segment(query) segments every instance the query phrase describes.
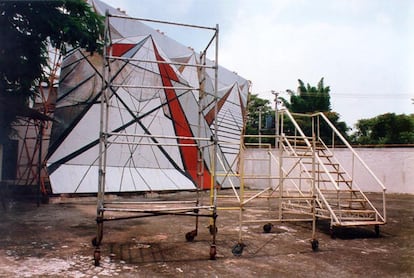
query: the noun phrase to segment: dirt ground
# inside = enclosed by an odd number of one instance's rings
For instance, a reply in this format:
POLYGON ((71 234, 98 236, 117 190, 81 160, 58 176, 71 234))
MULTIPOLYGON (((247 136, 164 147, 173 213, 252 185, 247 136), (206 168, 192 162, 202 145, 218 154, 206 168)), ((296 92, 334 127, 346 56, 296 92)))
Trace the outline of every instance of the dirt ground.
MULTIPOLYGON (((3 200, 2 217, 0 228, 0 277, 210 277, 414 277, 414 195, 390 194, 387 197, 387 209, 388 223, 382 227, 378 238, 372 228, 352 228, 336 230, 336 238, 331 238, 328 225, 322 222, 318 224, 317 233, 319 244, 319 251, 313 252, 311 248, 311 224, 302 222, 276 224, 270 233, 263 233, 262 224, 243 225, 242 232, 245 247, 241 256, 233 256, 232 249, 238 242, 238 211, 219 210, 217 221, 218 230, 216 246, 217 252, 216 260, 209 260, 211 236, 207 228, 209 222, 209 218, 201 218, 198 235, 192 243, 185 240, 185 234, 195 228, 195 217, 171 216, 162 216, 105 222, 103 242, 101 248, 101 265, 94 267, 93 255, 94 249, 90 241, 96 234, 96 197, 57 197, 51 198, 49 204, 36 205, 35 201, 24 201, 12 199, 3 200)), ((145 200, 157 200, 166 196, 146 196, 145 200)), ((128 199, 132 198, 115 196, 114 199, 128 199)), ((376 194, 371 194, 374 200, 380 200, 376 194)), ((182 198, 180 194, 174 194, 174 197, 182 198)), ((204 193, 202 198, 208 198, 208 194, 204 193)), ((253 211, 251 217, 258 217, 253 211)))

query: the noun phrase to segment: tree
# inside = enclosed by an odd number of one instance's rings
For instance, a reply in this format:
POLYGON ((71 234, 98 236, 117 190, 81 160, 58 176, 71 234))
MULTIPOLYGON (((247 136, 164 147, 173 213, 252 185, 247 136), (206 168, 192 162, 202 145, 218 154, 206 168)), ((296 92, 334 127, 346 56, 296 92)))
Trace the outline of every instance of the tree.
MULTIPOLYGON (((322 112, 331 111, 330 104, 330 96, 329 94, 330 90, 330 86, 324 87, 324 78, 322 78, 318 83, 317 87, 311 86, 308 82, 306 86, 302 80, 298 79, 299 84, 298 89, 296 94, 292 93, 290 97, 290 102, 284 101, 287 108, 291 111, 298 113, 318 112, 322 112)), ((288 91, 292 92, 291 90, 288 91)))
POLYGON ((52 1, 0 1, 0 128, 0 142, 7 141, 12 129, 11 125, 22 112, 27 108, 29 99, 36 95, 36 87, 44 77, 48 62, 48 46, 53 47, 65 52, 68 47, 81 47, 92 52, 100 48, 100 38, 103 31, 103 18, 93 12, 90 6, 83 0, 56 0, 52 1))
MULTIPOLYGON (((249 99, 247 106, 248 110, 248 114, 245 133, 247 135, 259 135, 259 128, 262 134, 267 134, 269 129, 271 128, 268 126, 273 124, 268 121, 274 116, 274 111, 272 111, 269 100, 264 99, 260 98, 257 94, 250 94, 249 99), (263 118, 259 121, 259 117, 263 118), (260 122, 261 126, 258 126, 260 122)), ((245 143, 257 143, 259 138, 248 137, 245 139, 245 143)), ((263 143, 270 142, 271 139, 265 138, 263 143)))
POLYGON ((360 119, 355 126, 356 130, 352 135, 352 141, 356 144, 378 144, 382 145, 387 144, 414 144, 414 114, 410 115, 401 114, 397 115, 394 113, 387 113, 368 119, 360 119))
MULTIPOLYGON (((339 121, 339 114, 335 112, 331 111, 330 96, 330 87, 324 85, 324 78, 321 78, 316 87, 309 84, 308 82, 306 86, 302 80, 298 79, 299 85, 296 93, 291 90, 287 91, 291 93, 290 97, 290 101, 282 98, 282 101, 288 110, 295 113, 306 113, 323 112, 345 138, 347 138, 347 131, 350 129, 346 126, 345 122, 339 121)), ((321 122, 320 131, 322 140, 326 143, 331 143, 331 135, 329 131, 330 129, 327 124, 321 122)), ((303 119, 299 119, 299 124, 305 133, 306 134, 311 134, 312 126, 311 122, 303 119)), ((286 129, 289 129, 289 123, 285 123, 286 129)), ((293 127, 291 127, 292 131, 293 127)))

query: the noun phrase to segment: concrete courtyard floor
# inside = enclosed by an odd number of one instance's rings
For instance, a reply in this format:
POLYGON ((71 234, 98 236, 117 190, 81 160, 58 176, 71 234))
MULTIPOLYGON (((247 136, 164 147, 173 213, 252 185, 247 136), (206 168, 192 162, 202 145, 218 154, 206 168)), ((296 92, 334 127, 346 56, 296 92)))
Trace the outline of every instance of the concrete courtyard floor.
MULTIPOLYGON (((387 211, 388 223, 380 228, 380 236, 377 238, 373 228, 351 228, 336 230, 336 238, 331 238, 328 223, 318 223, 317 236, 319 243, 319 251, 313 252, 311 248, 311 224, 302 222, 276 224, 270 233, 263 233, 262 224, 243 225, 242 232, 245 247, 241 256, 233 256, 232 247, 238 243, 238 226, 239 211, 219 210, 217 221, 218 231, 216 244, 217 248, 216 260, 209 260, 211 236, 208 230, 209 218, 200 218, 200 225, 198 235, 193 242, 186 242, 185 234, 195 228, 195 217, 171 216, 162 216, 105 222, 103 240, 101 248, 101 265, 94 267, 93 255, 94 249, 91 244, 91 239, 95 236, 96 226, 96 197, 53 197, 48 204, 37 206, 35 202, 3 198, 2 219, 0 226, 0 277, 203 277, 414 277, 414 195, 398 194, 387 194, 387 211)), ((163 195, 146 196, 145 200, 155 200, 171 198, 163 195)), ((380 201, 379 194, 370 194, 375 203, 380 201)), ((173 194, 175 198, 188 198, 187 194, 173 194)), ((116 199, 128 200, 132 197, 112 196, 116 199)), ((250 217, 264 217, 252 211, 250 217)), ((202 199, 208 199, 208 192, 202 194, 202 199)))

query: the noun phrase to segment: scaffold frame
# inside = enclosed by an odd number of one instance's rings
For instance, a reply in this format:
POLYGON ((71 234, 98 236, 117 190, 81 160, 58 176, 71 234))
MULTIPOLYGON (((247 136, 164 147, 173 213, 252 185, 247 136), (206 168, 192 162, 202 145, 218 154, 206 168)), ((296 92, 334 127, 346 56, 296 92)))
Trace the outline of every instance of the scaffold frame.
MULTIPOLYGON (((216 239, 217 229, 216 225, 217 211, 216 191, 217 185, 216 177, 217 151, 217 121, 214 122, 214 135, 210 137, 202 137, 200 132, 196 137, 176 136, 170 136, 140 133, 122 133, 110 130, 108 123, 112 120, 109 115, 110 103, 110 90, 122 87, 145 89, 150 90, 154 89, 169 90, 198 90, 200 99, 206 94, 202 78, 198 88, 193 88, 177 86, 149 86, 145 84, 114 84, 111 74, 111 62, 124 59, 131 60, 130 58, 116 56, 111 53, 112 40, 110 26, 111 19, 115 18, 134 21, 141 21, 206 30, 214 33, 206 47, 200 54, 200 63, 193 65, 181 62, 180 65, 197 67, 199 74, 203 74, 205 69, 208 68, 214 71, 214 96, 214 114, 217 115, 218 83, 218 39, 219 31, 218 24, 214 27, 207 27, 148 19, 130 17, 122 15, 111 15, 107 11, 106 15, 104 45, 103 53, 104 59, 102 77, 102 95, 100 109, 99 162, 98 187, 97 194, 96 235, 92 241, 95 247, 94 254, 94 263, 98 267, 101 257, 101 247, 103 236, 103 226, 106 221, 125 220, 137 218, 169 215, 176 216, 190 216, 195 218, 195 229, 185 235, 186 241, 193 241, 198 233, 200 217, 210 218, 208 229, 211 236, 211 241, 209 255, 210 259, 216 259, 216 239), (199 150, 197 154, 197 176, 199 181, 195 187, 193 200, 153 201, 116 201, 106 200, 106 172, 108 165, 107 155, 109 147, 117 144, 126 145, 131 148, 147 145, 159 147, 168 145, 179 146, 183 148, 196 146, 199 150), (211 177, 209 188, 210 195, 208 204, 203 204, 200 197, 200 193, 206 186, 203 176, 204 158, 206 154, 213 158, 210 165, 211 177), (207 50, 213 48, 215 60, 211 66, 206 64, 207 50), (106 217, 107 213, 111 213, 111 217, 106 217), (147 141, 141 140, 143 138, 148 139, 147 141)), ((153 63, 158 66, 162 64, 171 65, 177 65, 176 62, 143 59, 136 62, 153 63)), ((201 106, 198 110, 199 124, 203 112, 201 106)), ((199 100, 200 106, 203 101, 199 100)))

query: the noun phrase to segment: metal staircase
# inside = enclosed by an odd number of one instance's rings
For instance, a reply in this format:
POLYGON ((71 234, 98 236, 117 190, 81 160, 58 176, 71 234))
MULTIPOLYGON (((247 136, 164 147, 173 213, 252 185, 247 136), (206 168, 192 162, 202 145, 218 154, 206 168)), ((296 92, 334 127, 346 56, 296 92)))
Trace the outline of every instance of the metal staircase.
POLYGON ((283 109, 280 113, 281 120, 280 125, 279 144, 280 156, 283 160, 294 159, 290 164, 281 166, 280 174, 282 178, 279 182, 285 185, 280 185, 287 196, 297 195, 314 197, 314 201, 304 198, 290 199, 286 197, 286 201, 280 203, 283 214, 304 214, 313 215, 317 218, 330 220, 330 227, 353 226, 374 226, 377 234, 379 233, 379 225, 386 224, 385 193, 385 187, 345 139, 323 113, 307 114, 295 114, 283 109), (356 170, 359 172, 363 171, 368 173, 362 176, 369 176, 376 185, 378 190, 382 192, 382 204, 373 204, 358 184, 364 184, 364 180, 357 180, 356 170), (335 151, 339 146, 343 151, 344 147, 351 153, 352 167, 345 169, 335 156, 335 151), (303 184, 299 186, 288 185, 287 180, 291 183, 295 179, 303 184), (324 139, 328 138, 329 144, 324 142, 321 133, 323 127, 324 139), (307 130, 307 135, 299 125, 299 121, 307 130))
POLYGON ((271 135, 244 135, 259 141, 242 145, 238 175, 240 182, 240 186, 231 185, 232 190, 218 194, 220 201, 219 210, 239 210, 239 237, 238 242, 232 249, 233 255, 240 256, 246 246, 243 241, 243 235, 244 225, 263 223, 263 232, 269 233, 275 223, 288 222, 312 222, 311 249, 317 251, 319 244, 316 233, 316 225, 318 218, 329 222, 333 237, 335 227, 364 226, 374 226, 377 234, 379 233, 379 225, 386 224, 385 187, 351 146, 323 113, 305 114, 291 113, 286 109, 276 111, 276 121, 275 134, 271 135), (376 193, 365 193, 363 188, 369 184, 369 191, 376 193), (374 202, 367 198, 375 195, 374 202), (341 156, 336 155, 343 151, 341 156))

